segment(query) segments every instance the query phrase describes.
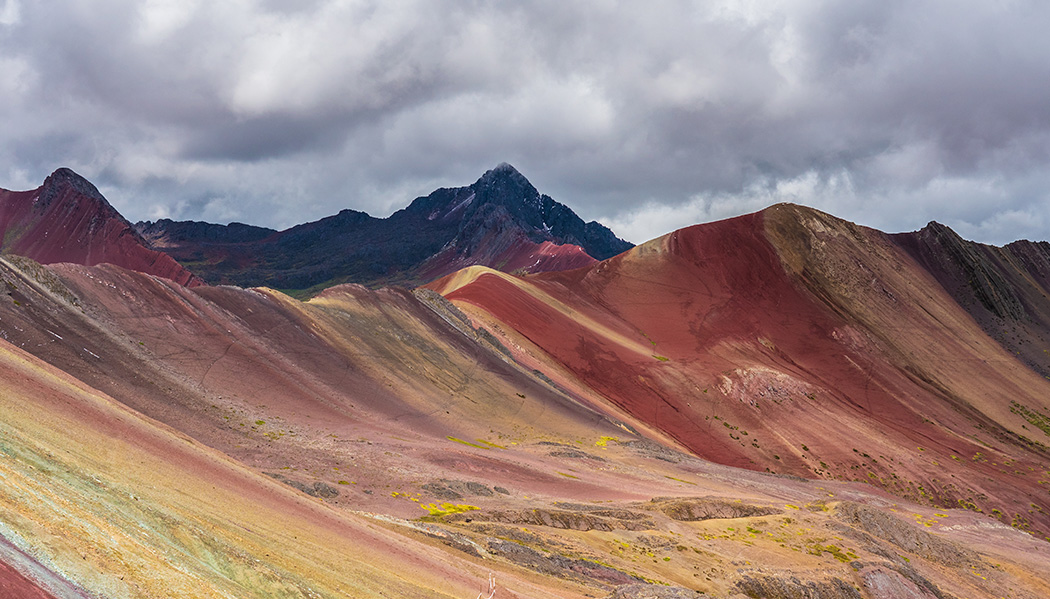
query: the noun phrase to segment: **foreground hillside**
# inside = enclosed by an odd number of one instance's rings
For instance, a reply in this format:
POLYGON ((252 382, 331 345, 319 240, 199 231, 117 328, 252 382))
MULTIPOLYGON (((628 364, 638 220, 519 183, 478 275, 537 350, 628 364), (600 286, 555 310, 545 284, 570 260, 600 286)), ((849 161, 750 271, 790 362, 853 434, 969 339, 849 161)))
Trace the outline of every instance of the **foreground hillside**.
POLYGON ((0 369, 4 460, 0 468, 4 482, 0 503, 7 541, 21 546, 47 574, 38 585, 60 597, 183 597, 278 596, 343 596, 460 597, 468 595, 485 571, 411 539, 393 537, 358 517, 335 511, 121 405, 101 393, 5 344, 0 353, 0 369))
POLYGON ((0 260, 0 505, 0 591, 24 597, 611 597, 930 598, 1044 597, 1050 595, 1044 499, 1050 467, 1031 415, 1048 414, 1046 381, 1002 349, 894 239, 800 207, 782 206, 749 217, 686 229, 606 261, 574 271, 517 277, 475 267, 416 291, 337 285, 304 303, 267 288, 195 287, 110 265, 41 264, 11 255, 0 260))

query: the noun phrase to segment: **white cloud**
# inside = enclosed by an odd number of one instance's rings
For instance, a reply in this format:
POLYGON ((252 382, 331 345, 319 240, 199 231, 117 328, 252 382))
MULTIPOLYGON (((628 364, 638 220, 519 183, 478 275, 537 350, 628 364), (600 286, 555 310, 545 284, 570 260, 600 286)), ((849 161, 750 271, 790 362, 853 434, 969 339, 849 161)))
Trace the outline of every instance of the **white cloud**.
POLYGON ((602 222, 631 242, 638 244, 692 224, 725 219, 761 210, 774 204, 786 202, 804 204, 816 207, 827 204, 840 204, 856 198, 848 173, 844 172, 824 180, 813 170, 796 178, 753 184, 741 193, 700 194, 681 205, 670 205, 650 202, 621 216, 602 219, 602 222))
POLYGON ((31 65, 24 57, 0 57, 0 94, 4 97, 7 111, 13 109, 23 100, 38 82, 38 77, 31 65))
POLYGON ((761 210, 774 204, 785 202, 807 205, 846 219, 892 233, 917 230, 934 220, 950 226, 966 238, 1001 245, 1020 239, 1044 239, 1050 223, 1050 175, 1041 176, 1038 181, 1013 181, 960 177, 932 177, 916 188, 897 187, 859 192, 855 189, 850 172, 844 171, 825 177, 813 170, 795 178, 754 184, 741 192, 697 195, 684 203, 673 205, 650 202, 615 216, 600 218, 601 222, 634 243, 641 243, 694 223, 719 220, 761 210))
POLYGON ((19 24, 21 20, 21 8, 19 0, 4 0, 4 4, 0 10, 0 25, 10 26, 19 24))
POLYGON ((1039 218, 1050 161, 1050 70, 1049 6, 1029 2, 957 6, 933 1, 901 2, 798 0, 657 1, 644 5, 603 2, 559 3, 543 0, 503 3, 403 0, 311 0, 292 4, 274 1, 58 0, 47 5, 0 0, 0 89, 6 100, 0 110, 9 126, 0 132, 0 161, 38 181, 59 165, 71 165, 119 198, 130 219, 145 218, 157 205, 182 218, 222 215, 263 225, 284 226, 351 207, 381 214, 401 206, 432 185, 464 185, 502 160, 513 163, 540 188, 588 218, 602 217, 626 237, 641 241, 670 227, 759 209, 775 201, 797 201, 872 225, 901 231, 923 218, 957 222, 975 235, 1050 237, 1050 219, 1039 218), (207 207, 221 197, 223 209, 207 207))
POLYGON ((136 37, 138 41, 147 44, 162 42, 191 23, 194 15, 198 10, 201 4, 200 0, 145 0, 138 6, 138 17, 140 22, 136 37))

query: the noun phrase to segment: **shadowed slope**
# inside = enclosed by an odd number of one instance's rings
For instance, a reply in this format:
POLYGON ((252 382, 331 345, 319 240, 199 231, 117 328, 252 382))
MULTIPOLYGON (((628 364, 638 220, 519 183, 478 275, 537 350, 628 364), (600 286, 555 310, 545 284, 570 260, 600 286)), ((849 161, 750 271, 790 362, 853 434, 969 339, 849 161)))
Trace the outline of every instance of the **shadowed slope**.
POLYGON ((736 466, 794 474, 871 482, 899 496, 996 512, 1005 522, 1050 532, 1040 477, 1050 463, 1045 446, 1025 438, 1044 434, 1027 429, 1025 419, 1011 411, 1012 400, 1041 415, 1050 413, 1050 385, 1011 357, 983 333, 935 280, 886 236, 804 208, 784 204, 756 214, 680 230, 590 268, 518 278, 477 270, 436 282, 433 286, 473 317, 499 326, 520 361, 561 366, 568 383, 594 390, 635 417, 667 433, 700 456, 736 466))
POLYGON ((184 285, 198 285, 201 281, 166 254, 149 249, 132 227, 105 199, 93 185, 69 169, 57 169, 37 190, 18 192, 0 190, 0 234, 3 240, 1 249, 5 252, 26 256, 44 264, 66 262, 89 265, 108 263, 163 277, 184 285))
POLYGON ((1047 242, 1018 241, 1001 248, 964 240, 949 228, 934 222, 917 232, 892 235, 892 239, 928 270, 977 322, 988 335, 1042 376, 1050 376, 1050 248, 1047 242))

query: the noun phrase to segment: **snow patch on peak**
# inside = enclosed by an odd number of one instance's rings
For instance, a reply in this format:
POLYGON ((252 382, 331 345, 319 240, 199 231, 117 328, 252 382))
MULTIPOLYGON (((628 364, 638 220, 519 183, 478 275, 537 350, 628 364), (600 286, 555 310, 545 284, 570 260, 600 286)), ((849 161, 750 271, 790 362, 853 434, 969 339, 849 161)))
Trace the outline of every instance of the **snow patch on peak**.
POLYGON ((446 217, 455 214, 471 204, 475 200, 476 195, 473 191, 469 196, 462 200, 446 211, 443 212, 439 209, 433 211, 426 219, 432 221, 440 217, 446 217))

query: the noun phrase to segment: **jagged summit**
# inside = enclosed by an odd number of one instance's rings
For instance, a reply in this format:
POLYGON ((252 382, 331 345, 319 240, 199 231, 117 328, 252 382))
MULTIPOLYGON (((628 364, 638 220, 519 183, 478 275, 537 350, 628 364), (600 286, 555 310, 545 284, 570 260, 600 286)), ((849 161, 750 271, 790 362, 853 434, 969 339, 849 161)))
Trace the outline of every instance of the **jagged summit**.
POLYGON ((485 172, 479 180, 483 180, 487 178, 508 177, 518 178, 528 183, 527 179, 512 165, 506 162, 501 162, 493 168, 485 172))
POLYGON ((510 188, 521 192, 521 198, 527 199, 539 197, 540 193, 518 169, 505 162, 501 162, 496 167, 485 171, 472 187, 479 188, 510 188))
MULTIPOLYGON (((495 168, 487 172, 469 188, 475 195, 473 211, 482 211, 484 205, 491 204, 503 207, 509 217, 518 223, 530 240, 537 243, 548 241, 556 243, 570 243, 582 247, 587 254, 599 260, 606 259, 629 249, 634 246, 616 237, 608 228, 593 221, 586 223, 568 207, 539 192, 520 172, 507 163, 502 163, 495 168)), ((468 216, 462 230, 471 230, 471 225, 468 216)))
POLYGON ((1019 241, 998 247, 965 240, 948 226, 932 221, 921 230, 892 236, 916 261, 930 272, 984 330, 987 334, 1005 347, 1014 356, 1042 375, 1050 378, 1050 366, 1045 349, 1050 338, 1050 308, 1046 301, 1050 288, 1050 243, 1019 241))

